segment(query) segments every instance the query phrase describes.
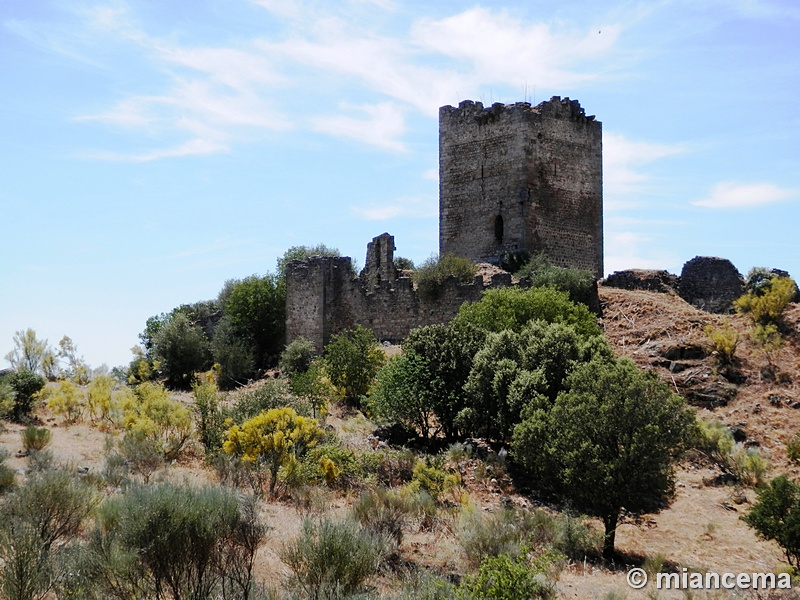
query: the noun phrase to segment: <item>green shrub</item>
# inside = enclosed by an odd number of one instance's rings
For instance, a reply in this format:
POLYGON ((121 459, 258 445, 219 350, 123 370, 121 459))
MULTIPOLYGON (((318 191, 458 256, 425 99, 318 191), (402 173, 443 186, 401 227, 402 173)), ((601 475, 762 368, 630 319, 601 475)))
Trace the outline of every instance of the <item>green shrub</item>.
POLYGON ((26 452, 37 451, 41 451, 49 445, 52 439, 52 433, 47 428, 30 425, 20 432, 22 444, 26 452))
POLYGON ((731 364, 734 359, 735 352, 739 342, 739 334, 731 327, 729 323, 725 323, 721 328, 715 328, 709 324, 704 328, 704 332, 711 342, 714 350, 717 354, 717 359, 720 364, 731 364))
POLYGON ((754 486, 760 485, 770 468, 769 462, 757 448, 746 448, 740 443, 736 443, 729 428, 720 422, 708 422, 698 419, 696 423, 696 431, 694 444, 695 448, 705 453, 721 469, 743 483, 754 486))
POLYGON ((507 329, 519 332, 532 320, 536 319, 550 323, 561 323, 573 326, 580 337, 584 338, 601 336, 601 331, 595 315, 583 304, 576 304, 570 301, 568 294, 549 287, 524 289, 506 288, 487 290, 480 301, 473 303, 466 303, 461 306, 455 319, 455 323, 469 323, 490 331, 499 332, 507 329))
POLYGON ((367 474, 372 474, 379 484, 390 487, 410 482, 413 476, 413 470, 418 460, 416 454, 411 450, 406 448, 400 449, 390 449, 389 448, 361 454, 357 457, 361 464, 361 469, 367 474))
POLYGON ((192 387, 196 408, 196 416, 197 428, 200 439, 208 454, 212 454, 220 450, 224 431, 224 420, 220 406, 220 395, 216 385, 211 380, 201 380, 194 383, 192 387))
POLYGON ((477 566, 487 556, 495 557, 504 554, 518 557, 521 548, 534 534, 541 525, 540 520, 542 513, 507 509, 502 509, 494 513, 486 514, 470 505, 460 511, 455 529, 460 544, 465 553, 470 564, 477 566))
POLYGON ((413 260, 403 257, 394 257, 394 265, 397 270, 413 270, 415 267, 413 260))
POLYGON ((769 461, 762 454, 758 448, 746 448, 741 444, 736 444, 733 449, 730 455, 730 468, 735 477, 744 484, 754 486, 760 486, 771 467, 769 461))
POLYGON ((409 403, 397 394, 387 395, 386 399, 398 401, 386 407, 393 413, 401 413, 395 417, 402 422, 410 420, 421 410, 431 410, 436 416, 436 421, 446 437, 451 439, 465 433, 456 423, 456 416, 463 407, 464 401, 463 387, 469 376, 475 355, 485 342, 487 332, 475 324, 452 322, 446 325, 434 325, 413 329, 403 343, 403 354, 415 363, 414 368, 405 371, 405 376, 410 378, 401 386, 411 388, 419 398, 418 403, 409 405, 415 411, 407 415, 403 407, 409 403))
POLYGON ((320 356, 312 360, 306 371, 292 374, 290 378, 290 387, 293 394, 311 407, 312 413, 315 417, 323 415, 327 412, 327 405, 337 397, 337 390, 330 381, 325 370, 325 362, 320 356))
POLYGON ((192 420, 188 408, 178 401, 170 397, 163 385, 146 382, 135 387, 134 394, 126 397, 122 405, 123 417, 123 426, 132 437, 138 439, 148 438, 162 454, 166 460, 173 460, 178 457, 190 435, 192 420))
POLYGON ((216 369, 219 371, 219 386, 223 389, 230 389, 247 384, 249 379, 255 375, 256 369, 255 345, 249 339, 239 335, 228 316, 223 316, 217 324, 211 344, 211 350, 216 369))
POLYGON ((458 598, 466 600, 516 600, 520 598, 535 598, 546 599, 555 598, 555 585, 552 574, 558 570, 557 564, 563 559, 558 554, 550 553, 530 558, 526 548, 516 556, 502 554, 498 556, 487 556, 482 560, 477 572, 466 576, 458 587, 457 594, 458 598))
POLYGON ((7 496, 0 510, 0 587, 3 597, 18 600, 31 600, 43 598, 56 581, 68 575, 56 558, 78 534, 95 503, 95 495, 90 486, 64 470, 50 470, 31 474, 26 484, 7 496))
POLYGON ((515 273, 519 278, 528 277, 532 287, 552 287, 569 295, 571 301, 578 302, 590 307, 598 305, 595 276, 589 271, 584 269, 557 267, 551 264, 545 254, 539 254, 531 259, 515 273))
POLYGON ((758 287, 753 291, 748 292, 734 302, 736 311, 748 315, 752 320, 754 324, 765 325, 778 323, 785 308, 794 298, 798 291, 795 283, 790 277, 776 276, 758 287))
POLYGON ((165 459, 162 449, 153 438, 133 432, 126 432, 119 444, 119 453, 128 469, 131 473, 141 476, 145 484, 149 482, 153 473, 165 465, 165 459))
POLYGON ((755 529, 759 536, 768 540, 775 540, 784 550, 787 560, 795 570, 800 569, 800 486, 782 474, 772 480, 766 485, 757 490, 757 500, 742 519, 746 524, 755 529))
POLYGON ((709 422, 701 419, 697 419, 696 424, 694 447, 705 454, 721 468, 726 471, 729 466, 729 457, 735 444, 732 433, 728 427, 722 423, 718 421, 709 422))
POLYGON ((53 414, 65 417, 67 422, 72 423, 77 422, 80 418, 86 406, 86 396, 83 390, 73 382, 69 380, 63 380, 58 383, 56 390, 47 399, 46 406, 53 414))
POLYGON ((310 366, 312 361, 316 354, 316 349, 313 342, 301 337, 294 340, 288 344, 281 354, 279 364, 280 369, 289 375, 306 372, 310 366))
POLYGON ((800 462, 800 432, 798 432, 787 445, 787 456, 789 460, 795 463, 800 462))
POLYGON ((399 423, 417 432, 426 440, 439 434, 441 425, 435 414, 433 404, 430 400, 430 382, 432 378, 427 368, 427 361, 413 352, 409 352, 390 358, 377 374, 376 382, 368 400, 369 412, 388 423, 399 423))
POLYGON ((15 404, 13 412, 13 418, 17 421, 21 421, 27 418, 32 410, 34 399, 37 393, 45 387, 46 381, 44 378, 32 371, 24 369, 17 371, 6 377, 6 381, 13 388, 15 395, 15 404))
POLYGON ((403 577, 404 582, 402 589, 397 593, 389 597, 389 600, 456 600, 456 592, 454 586, 445 579, 425 570, 412 573, 409 577, 403 577))
POLYGON ((379 345, 372 331, 358 324, 354 329, 348 330, 332 336, 331 340, 325 348, 325 361, 328 374, 332 383, 343 390, 346 401, 352 405, 357 405, 361 397, 367 394, 378 371, 387 358, 379 345))
POLYGON ((16 392, 10 383, 4 378, 0 376, 0 418, 5 418, 13 414, 16 402, 16 392))
POLYGON ((0 495, 4 494, 13 488, 15 484, 15 471, 5 463, 8 458, 9 458, 10 454, 7 449, 0 449, 0 495))
MULTIPOLYGON (((305 260, 314 256, 329 257, 341 257, 340 251, 334 247, 329 247, 324 244, 318 244, 314 246, 301 245, 297 246, 293 246, 286 250, 282 256, 277 259, 276 266, 276 273, 281 280, 285 280, 286 270, 286 265, 293 260, 305 260)), ((355 271, 353 271, 352 275, 356 275, 355 271)))
POLYGON ((460 475, 456 472, 452 472, 441 468, 441 464, 437 464, 428 457, 424 460, 418 460, 414 466, 411 484, 414 488, 429 493, 435 502, 439 501, 442 494, 452 492, 457 488, 461 486, 461 480, 460 475))
POLYGON ((387 552, 388 542, 383 536, 363 528, 356 521, 348 520, 335 522, 326 518, 318 521, 305 519, 299 536, 284 544, 279 553, 280 557, 292 571, 291 586, 301 590, 306 597, 315 599, 326 598, 334 594, 346 595, 359 591, 366 580, 376 573, 387 552))
POLYGON ((455 277, 458 282, 464 284, 472 283, 477 273, 477 266, 467 259, 450 254, 445 254, 441 256, 434 254, 423 262, 413 273, 413 280, 416 285, 421 298, 434 299, 441 295, 446 280, 450 277, 455 277))
POLYGON ((566 514, 552 515, 542 510, 526 510, 511 508, 505 508, 486 515, 473 507, 465 507, 459 514, 455 529, 457 536, 470 564, 478 565, 484 557, 505 554, 515 558, 526 548, 551 548, 574 560, 583 560, 587 557, 595 557, 600 554, 603 538, 602 534, 594 528, 587 519, 566 514))
POLYGON ((173 312, 171 319, 160 328, 153 340, 153 358, 159 361, 162 374, 166 377, 168 386, 187 390, 190 386, 195 373, 205 370, 211 365, 211 353, 208 339, 204 331, 185 314, 181 312, 173 312))
POLYGON ((98 418, 113 424, 118 422, 121 416, 115 396, 115 390, 117 383, 112 375, 102 375, 94 378, 88 385, 87 396, 87 405, 90 417, 92 419, 98 418))
POLYGON ((377 488, 363 492, 352 508, 354 518, 363 526, 372 531, 394 541, 395 545, 399 547, 402 542, 404 529, 407 525, 408 520, 414 510, 413 504, 408 497, 397 492, 384 488, 377 488))
POLYGON ((258 521, 255 509, 237 498, 235 492, 219 486, 198 488, 171 484, 153 486, 132 487, 125 494, 107 501, 100 510, 99 528, 92 540, 98 550, 116 546, 122 555, 127 555, 129 570, 139 572, 155 593, 146 597, 201 598, 215 597, 225 586, 243 587, 235 597, 246 597, 252 585, 252 560, 267 531, 258 521), (230 580, 230 568, 243 569, 235 576, 241 583, 230 580))
POLYGON ((246 341, 247 346, 253 349, 256 368, 263 368, 274 363, 283 348, 285 335, 286 305, 285 284, 281 277, 270 274, 262 276, 253 275, 242 280, 226 283, 227 288, 225 300, 221 301, 223 314, 229 321, 232 334, 246 341))
POLYGON ((226 453, 239 457, 246 462, 262 464, 270 472, 270 494, 275 495, 279 471, 284 470, 284 476, 291 476, 293 470, 298 468, 298 459, 302 458, 307 450, 314 447, 323 438, 323 431, 314 419, 298 415, 292 408, 284 407, 264 411, 241 424, 231 426, 222 447, 226 453))
POLYGON ((240 423, 250 419, 264 411, 276 408, 289 407, 295 410, 299 415, 308 416, 312 413, 308 403, 293 396, 290 389, 288 380, 284 378, 277 379, 266 379, 250 389, 234 392, 232 400, 232 406, 223 412, 223 417, 232 419, 235 423, 240 423))

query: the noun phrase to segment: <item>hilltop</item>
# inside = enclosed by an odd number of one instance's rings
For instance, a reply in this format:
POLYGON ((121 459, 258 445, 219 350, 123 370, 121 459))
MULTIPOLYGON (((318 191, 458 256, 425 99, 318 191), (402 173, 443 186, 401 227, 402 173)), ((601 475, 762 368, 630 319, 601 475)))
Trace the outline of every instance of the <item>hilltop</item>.
MULTIPOLYGON (((786 447, 800 429, 800 304, 790 304, 783 317, 783 345, 768 357, 749 337, 750 323, 744 315, 712 314, 697 309, 672 292, 631 291, 599 285, 599 296, 602 308, 601 325, 616 354, 629 357, 642 368, 655 370, 673 389, 686 397, 704 420, 723 422, 745 446, 759 449, 772 465, 768 478, 783 473, 800 479, 800 468, 788 459, 786 447), (706 331, 707 326, 719 328, 728 324, 740 337, 733 369, 720 368, 706 331)), ((566 561, 557 586, 558 598, 641 598, 654 596, 629 590, 624 579, 629 566, 647 564, 656 570, 682 567, 719 572, 777 572, 786 561, 777 543, 761 541, 740 519, 756 496, 752 488, 726 483, 719 468, 701 454, 692 451, 678 468, 676 496, 671 506, 660 513, 635 520, 624 518, 617 531, 618 565, 609 565, 596 557, 566 561)), ((456 463, 464 481, 460 499, 447 499, 429 523, 409 526, 392 568, 422 568, 457 577, 471 569, 457 540, 457 503, 467 500, 485 515, 499 514, 503 506, 543 509, 557 515, 556 510, 520 493, 491 450, 488 455, 459 459, 456 463)), ((304 516, 312 514, 346 515, 359 500, 361 488, 294 490, 281 499, 265 501, 260 515, 273 530, 256 557, 255 572, 259 580, 275 583, 289 572, 278 556, 280 547, 299 533, 304 516)), ((69 424, 40 407, 34 415, 54 433, 51 446, 58 462, 69 463, 84 472, 102 474, 106 469, 108 425, 69 424)), ((375 425, 358 412, 334 402, 326 419, 326 428, 337 433, 345 446, 359 452, 379 451, 387 446, 374 437, 375 425)), ((179 459, 154 473, 151 480, 187 481, 196 484, 215 484, 220 474, 202 460, 202 449, 196 443, 179 459)), ((8 464, 22 475, 28 464, 21 451, 20 425, 10 424, 0 438, 0 446, 12 453, 8 464)), ((372 581, 372 589, 386 593, 397 589, 397 575, 386 571, 372 581)), ((194 401, 189 393, 172 394, 188 406, 194 401)), ((662 592, 659 598, 686 597, 662 592)), ((256 389, 268 382, 254 382, 249 389, 256 389)))

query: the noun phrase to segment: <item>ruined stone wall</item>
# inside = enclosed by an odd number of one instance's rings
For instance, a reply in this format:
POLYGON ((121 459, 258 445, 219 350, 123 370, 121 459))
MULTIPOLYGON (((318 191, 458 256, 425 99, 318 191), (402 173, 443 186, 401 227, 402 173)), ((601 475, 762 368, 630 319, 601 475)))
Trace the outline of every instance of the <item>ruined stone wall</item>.
POLYGON ((744 293, 744 281, 740 273, 729 260, 716 257, 702 257, 698 256, 684 264, 681 274, 678 292, 681 297, 691 304, 705 311, 715 313, 733 312, 733 301, 744 293))
POLYGON ((355 277, 352 273, 351 259, 347 257, 313 257, 304 261, 293 261, 287 264, 287 343, 301 336, 310 339, 320 352, 335 333, 361 325, 372 330, 378 340, 399 343, 415 327, 446 322, 453 318, 462 304, 479 300, 484 289, 483 280, 478 276, 472 284, 459 284, 455 276, 447 280, 439 297, 431 300, 420 298, 414 289, 410 278, 401 277, 391 281, 382 281, 373 289, 367 282, 370 276, 355 277))
POLYGON ((504 253, 526 252, 532 254, 544 251, 556 265, 589 269, 599 278, 603 273, 602 198, 602 126, 591 116, 587 117, 577 101, 554 97, 534 107, 527 103, 508 105, 497 103, 486 109, 480 102, 464 101, 456 108, 449 106, 440 107, 440 253, 452 253, 479 262, 499 263, 504 253))

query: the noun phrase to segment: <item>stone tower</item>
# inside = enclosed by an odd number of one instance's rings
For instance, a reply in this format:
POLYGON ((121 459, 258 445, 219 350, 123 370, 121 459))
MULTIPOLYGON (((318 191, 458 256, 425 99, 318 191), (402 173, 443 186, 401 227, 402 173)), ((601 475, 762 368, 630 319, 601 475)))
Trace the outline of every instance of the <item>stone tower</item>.
POLYGON ((458 107, 444 106, 439 111, 440 133, 440 220, 439 243, 441 254, 450 253, 479 262, 499 263, 505 254, 545 252, 555 265, 588 269, 598 278, 603 276, 602 168, 602 125, 592 116, 586 116, 578 101, 555 97, 534 107, 527 103, 508 105, 497 103, 486 109, 480 102, 464 101, 458 107))

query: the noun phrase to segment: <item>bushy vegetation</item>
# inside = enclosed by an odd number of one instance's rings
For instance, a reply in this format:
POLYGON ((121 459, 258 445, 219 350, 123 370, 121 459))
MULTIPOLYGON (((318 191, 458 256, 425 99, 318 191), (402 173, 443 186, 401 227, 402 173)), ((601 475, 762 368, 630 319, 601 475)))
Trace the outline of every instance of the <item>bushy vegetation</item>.
POLYGON ((583 304, 589 307, 597 306, 597 294, 595 278, 591 272, 583 269, 560 267, 552 265, 545 254, 539 254, 534 256, 514 273, 519 277, 528 279, 532 287, 552 287, 568 294, 570 299, 574 302, 583 304))
POLYGON ((222 592, 225 597, 247 598, 253 587, 252 567, 255 552, 266 536, 266 529, 259 521, 250 500, 241 500, 231 491, 223 487, 194 487, 182 485, 161 484, 153 486, 133 487, 122 495, 105 502, 100 511, 97 528, 93 533, 85 566, 87 577, 101 571, 95 585, 118 598, 117 592, 136 587, 148 597, 181 599, 215 597, 222 592))
POLYGON ((757 490, 757 500, 742 519, 764 539, 775 540, 784 551, 788 562, 796 569, 800 569, 800 486, 784 475, 780 475, 772 480, 766 485, 757 490))
POLYGON ((261 466, 268 470, 270 475, 269 489, 271 494, 275 495, 278 474, 281 469, 287 470, 293 468, 299 457, 318 443, 324 434, 314 419, 298 415, 292 408, 275 408, 263 412, 239 425, 233 425, 227 433, 223 446, 225 452, 239 457, 244 461, 261 466))
POLYGON ((683 399, 673 394, 655 374, 642 372, 629 359, 589 361, 577 367, 568 377, 565 390, 559 394, 551 408, 541 408, 534 405, 524 411, 523 421, 514 429, 512 449, 517 462, 544 488, 568 500, 575 509, 602 518, 605 527, 604 556, 609 559, 614 555, 615 533, 623 506, 630 515, 659 511, 674 492, 674 463, 690 442, 694 418, 683 399))
POLYGON ((712 345, 713 349, 716 354, 717 360, 721 365, 728 365, 734 363, 735 354, 739 341, 739 336, 729 323, 725 323, 722 327, 716 328, 710 325, 704 328, 705 333, 712 345))
POLYGON ((736 442, 730 429, 722 423, 717 421, 707 421, 700 419, 696 421, 695 437, 693 441, 695 448, 707 455, 720 469, 742 483, 754 486, 760 485, 764 480, 770 468, 769 463, 758 448, 746 448, 740 443, 736 442))
POLYGON ((485 292, 480 302, 462 305, 455 320, 457 324, 466 322, 493 332, 508 330, 520 332, 530 320, 536 319, 551 323, 560 323, 573 326, 581 337, 602 335, 596 317, 585 305, 571 302, 568 294, 549 287, 528 289, 510 288, 492 289, 485 292))
POLYGON ((353 520, 334 521, 326 518, 321 520, 306 519, 298 537, 285 544, 280 553, 281 559, 288 565, 292 572, 291 586, 301 590, 305 597, 316 600, 334 597, 343 597, 360 590, 365 580, 376 573, 387 552, 389 542, 383 535, 362 527, 353 520))
POLYGON ((3 383, 7 384, 4 394, 4 410, 8 410, 9 404, 13 402, 11 413, 14 420, 20 422, 28 419, 33 407, 37 393, 45 387, 46 381, 43 377, 31 370, 23 368, 5 376, 3 383))
POLYGON ((786 306, 794 299, 798 292, 797 286, 791 278, 783 276, 775 276, 771 278, 761 278, 758 282, 751 285, 752 289, 734 302, 734 306, 738 312, 748 315, 755 325, 765 326, 770 325, 777 325, 786 306))
POLYGON ((466 600, 516 600, 520 598, 541 599, 556 598, 555 582, 551 579, 552 572, 559 570, 557 564, 562 558, 556 553, 547 553, 537 556, 529 556, 527 550, 516 556, 505 554, 497 556, 488 556, 482 560, 476 573, 468 574, 457 588, 457 597, 466 600))
POLYGON ((325 349, 325 362, 328 374, 332 383, 341 389, 345 400, 350 404, 355 406, 359 404, 361 398, 367 394, 379 369, 385 361, 386 357, 371 330, 359 325, 353 329, 342 332, 333 336, 325 349))
POLYGON ((438 298, 441 294, 448 278, 453 277, 460 283, 465 284, 472 283, 477 273, 477 266, 467 259, 450 254, 445 254, 441 256, 434 254, 417 267, 413 274, 413 280, 421 297, 429 299, 438 298))

